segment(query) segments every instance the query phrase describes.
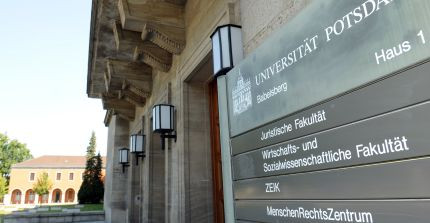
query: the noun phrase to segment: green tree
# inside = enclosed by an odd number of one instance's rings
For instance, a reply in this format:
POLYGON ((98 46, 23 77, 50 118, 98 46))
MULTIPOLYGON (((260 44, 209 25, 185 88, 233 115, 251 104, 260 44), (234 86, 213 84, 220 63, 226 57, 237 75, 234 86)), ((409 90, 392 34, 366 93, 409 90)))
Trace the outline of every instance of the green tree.
POLYGON ((87 177, 87 180, 91 180, 90 177, 94 175, 95 164, 95 160, 94 158, 96 154, 95 155, 96 147, 96 137, 94 132, 93 130, 90 140, 88 148, 87 146, 86 157, 86 168, 84 174, 84 182, 86 177, 87 177))
POLYGON ((48 174, 49 173, 43 172, 42 174, 38 176, 37 180, 33 185, 33 191, 40 196, 44 195, 49 193, 49 190, 51 190, 53 185, 52 181, 49 179, 48 174))
POLYGON ((102 159, 100 154, 99 152, 95 158, 95 166, 94 173, 92 177, 92 182, 94 190, 93 191, 93 199, 92 203, 99 203, 103 200, 104 194, 104 184, 102 180, 102 159))
POLYGON ((83 181, 80 188, 78 193, 78 197, 79 203, 99 203, 102 201, 104 192, 104 186, 101 177, 102 161, 100 155, 101 154, 95 155, 96 147, 96 139, 95 134, 93 131, 90 140, 89 145, 87 148, 87 152, 86 156, 87 160, 86 162, 86 166, 83 177, 83 181))
POLYGON ((0 132, 0 174, 5 177, 7 178, 9 177, 11 165, 17 163, 33 158, 33 157, 28 149, 27 150, 26 144, 20 143, 19 141, 15 140, 11 140, 6 136, 8 135, 2 134, 0 132))
POLYGON ((91 158, 95 157, 96 153, 96 138, 95 133, 93 130, 91 136, 90 140, 89 145, 87 148, 87 153, 86 155, 88 161, 91 158))
POLYGON ((4 177, 0 175, 0 199, 3 199, 4 195, 7 194, 8 191, 8 187, 6 178, 4 178, 4 177))

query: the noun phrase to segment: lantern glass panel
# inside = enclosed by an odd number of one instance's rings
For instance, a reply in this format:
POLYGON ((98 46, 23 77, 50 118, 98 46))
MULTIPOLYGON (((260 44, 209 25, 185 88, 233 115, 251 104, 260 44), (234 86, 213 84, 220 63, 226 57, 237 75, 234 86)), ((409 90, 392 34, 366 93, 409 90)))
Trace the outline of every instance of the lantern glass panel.
POLYGON ((170 106, 166 105, 162 105, 164 106, 161 106, 161 115, 160 119, 161 123, 161 129, 166 129, 170 130, 171 128, 171 122, 170 118, 171 118, 170 112, 171 112, 170 106))
POLYGON ((213 63, 214 73, 217 73, 221 68, 221 61, 220 48, 221 50, 219 35, 219 30, 217 30, 215 34, 212 37, 212 41, 213 59, 213 63))
POLYGON ((136 135, 131 135, 130 138, 130 146, 131 152, 135 152, 136 150, 136 142, 135 144, 136 140, 136 135))
POLYGON ((173 132, 174 128, 174 107, 172 106, 170 106, 170 111, 171 109, 170 114, 170 121, 171 119, 170 123, 171 127, 170 127, 173 132))
POLYGON ((231 27, 231 44, 233 56, 233 65, 231 66, 235 66, 243 59, 243 55, 242 40, 241 29, 237 27, 231 27))
POLYGON ((122 160, 122 153, 120 149, 119 151, 119 163, 122 163, 123 158, 122 160))
POLYGON ((229 27, 227 26, 220 28, 221 40, 221 51, 222 55, 221 64, 221 69, 230 67, 232 66, 230 62, 231 61, 230 54, 230 46, 229 31, 229 27))
POLYGON ((155 106, 153 109, 153 120, 152 118, 153 124, 153 130, 157 130, 160 129, 159 120, 159 106, 155 106))
POLYGON ((144 135, 136 135, 135 148, 135 152, 143 152, 143 151, 144 135))
POLYGON ((154 131, 155 127, 155 107, 153 107, 152 110, 152 128, 154 131))
POLYGON ((119 160, 121 164, 129 163, 128 162, 128 149, 120 149, 119 152, 119 160))

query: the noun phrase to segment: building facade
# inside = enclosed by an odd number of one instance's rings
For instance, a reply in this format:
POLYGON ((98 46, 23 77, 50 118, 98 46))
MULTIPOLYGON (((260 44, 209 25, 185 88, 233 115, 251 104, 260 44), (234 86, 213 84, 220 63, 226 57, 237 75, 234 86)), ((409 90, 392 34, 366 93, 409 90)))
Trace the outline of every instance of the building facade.
POLYGON ((77 195, 83 180, 83 174, 85 170, 86 160, 86 156, 42 156, 40 157, 12 165, 11 170, 8 194, 4 200, 5 204, 23 204, 27 205, 42 204, 74 204, 78 202, 77 195), (52 188, 48 194, 40 196, 33 191, 33 186, 37 181, 37 180, 43 173, 47 173, 49 179, 53 184, 52 188))
MULTIPOLYGON (((300 210, 307 211, 303 218, 289 219, 293 222, 327 222, 321 213, 326 209, 346 213, 342 208, 350 206, 358 220, 347 222, 373 222, 373 217, 391 222, 402 222, 401 218, 392 217, 398 212, 405 222, 411 222, 410 215, 422 217, 428 204, 405 203, 409 207, 399 212, 389 199, 425 198, 430 192, 421 186, 414 194, 400 190, 402 183, 392 177, 395 173, 372 175, 400 160, 429 155, 425 152, 368 159, 353 158, 350 151, 324 151, 328 149, 345 148, 388 138, 390 134, 396 136, 410 133, 417 137, 413 131, 391 133, 377 129, 379 125, 339 131, 338 135, 324 138, 327 142, 312 134, 325 134, 379 116, 428 100, 422 93, 412 93, 409 89, 421 89, 429 80, 422 71, 411 71, 415 76, 397 74, 414 66, 422 65, 429 57, 424 33, 430 30, 424 6, 398 1, 360 0, 356 1, 316 0, 204 0, 93 0, 87 84, 87 93, 90 98, 100 99, 106 112, 104 122, 108 129, 108 146, 106 172, 105 208, 106 222, 283 222, 300 210), (210 35, 221 25, 232 24, 241 26, 243 60, 225 76, 214 78, 214 56, 210 35), (153 107, 160 104, 174 105, 174 139, 153 131, 153 107), (143 158, 130 152, 128 162, 121 164, 119 150, 130 147, 130 137, 135 134, 145 134, 143 158), (348 183, 362 178, 368 181, 380 179, 373 187, 348 183), (358 211, 363 208, 359 203, 364 200, 375 212, 358 211), (377 186, 399 186, 380 193, 377 186), (378 30, 386 31, 388 38, 378 39, 378 30), (382 165, 367 172, 365 166, 376 163, 382 165), (344 134, 363 136, 359 142, 344 134), (325 149, 320 157, 310 153, 325 149), (292 143, 303 138, 307 140, 296 145, 292 143), (380 207, 373 200, 383 200, 380 207), (364 188, 379 192, 367 193, 364 188), (401 81, 396 79, 405 76, 409 78, 401 81), (391 45, 398 46, 395 54, 391 45), (355 192, 347 193, 349 187, 355 192), (347 169, 344 176, 342 167, 347 169)), ((411 173, 412 169, 405 168, 397 172, 418 182, 426 178, 424 172, 411 173)))
MULTIPOLYGON (((88 97, 101 99, 106 110, 105 125, 109 128, 106 175, 105 208, 107 222, 223 222, 226 214, 224 209, 229 210, 231 206, 225 207, 219 130, 217 83, 213 76, 212 49, 210 36, 217 26, 227 24, 242 25, 242 39, 245 56, 250 53, 274 31, 287 22, 311 1, 270 1, 270 5, 264 1, 250 0, 210 0, 206 1, 194 0, 139 1, 123 0, 93 0, 87 89, 88 97), (166 140, 166 150, 161 148, 160 135, 151 131, 152 107, 161 103, 174 105, 176 110, 175 119, 177 140, 166 140), (146 155, 136 166, 136 158, 131 154, 130 164, 123 174, 119 160, 118 149, 129 146, 129 136, 140 132, 146 135, 146 155)), ((249 103, 248 97, 237 99, 249 103)))

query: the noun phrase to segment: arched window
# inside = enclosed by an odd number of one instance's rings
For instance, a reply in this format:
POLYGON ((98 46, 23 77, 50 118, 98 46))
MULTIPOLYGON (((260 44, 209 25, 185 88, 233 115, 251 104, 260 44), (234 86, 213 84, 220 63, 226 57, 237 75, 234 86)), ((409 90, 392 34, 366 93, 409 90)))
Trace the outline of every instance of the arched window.
POLYGON ((47 194, 42 194, 44 195, 39 196, 39 202, 40 204, 47 203, 48 203, 49 196, 48 192, 47 194))
POLYGON ((68 203, 73 203, 75 198, 75 193, 74 189, 70 188, 66 190, 65 198, 65 202, 68 203))
POLYGON ((11 203, 14 204, 20 204, 21 202, 22 193, 21 192, 19 189, 15 189, 12 193, 11 199, 11 203))
POLYGON ((35 194, 33 190, 31 189, 30 189, 26 191, 25 198, 25 204, 34 204, 35 200, 35 194))
POLYGON ((63 202, 61 200, 62 193, 60 189, 55 189, 52 193, 52 202, 55 203, 59 203, 63 202))

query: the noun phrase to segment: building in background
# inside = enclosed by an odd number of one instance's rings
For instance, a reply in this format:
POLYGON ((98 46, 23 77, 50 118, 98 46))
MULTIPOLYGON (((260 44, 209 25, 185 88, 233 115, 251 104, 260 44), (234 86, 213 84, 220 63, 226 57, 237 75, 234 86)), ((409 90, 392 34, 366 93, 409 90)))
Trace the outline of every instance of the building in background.
MULTIPOLYGON (((77 194, 82 183, 84 170, 86 165, 86 156, 50 156, 46 155, 19 163, 12 165, 11 170, 9 188, 8 193, 4 200, 5 204, 39 204, 73 204, 78 202, 77 198, 77 194), (42 173, 48 173, 49 178, 54 185, 48 194, 39 197, 32 189, 38 178, 42 173)), ((105 157, 102 157, 103 163, 103 168, 102 173, 104 176, 105 170, 105 157)))

